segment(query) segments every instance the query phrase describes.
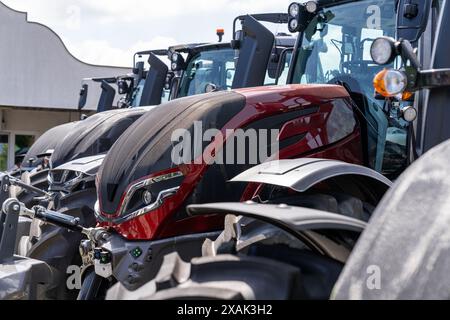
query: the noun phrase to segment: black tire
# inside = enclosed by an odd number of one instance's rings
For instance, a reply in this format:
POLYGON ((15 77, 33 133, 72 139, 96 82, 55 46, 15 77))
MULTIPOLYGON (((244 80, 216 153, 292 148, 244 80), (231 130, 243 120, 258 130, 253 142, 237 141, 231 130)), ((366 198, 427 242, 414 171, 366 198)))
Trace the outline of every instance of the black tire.
MULTIPOLYGON (((19 226, 16 238, 16 254, 24 256, 28 250, 27 249, 19 250, 19 244, 21 241, 22 237, 26 237, 29 235, 31 223, 31 219, 23 217, 21 219, 22 221, 19 226)), ((35 174, 30 177, 30 181, 32 186, 42 190, 48 190, 48 182, 47 178, 48 170, 43 170, 35 174)), ((36 195, 23 189, 16 195, 18 200, 24 204, 27 208, 31 208, 34 206, 39 204, 39 200, 36 200, 36 195)), ((21 175, 17 174, 16 178, 21 180, 21 175)), ((24 244, 24 247, 28 247, 28 245, 24 244)))
MULTIPOLYGON (((77 290, 68 290, 66 287, 66 279, 70 275, 66 273, 67 269, 70 265, 75 265, 80 266, 82 262, 79 253, 79 245, 83 237, 81 233, 73 232, 67 230, 38 220, 33 220, 28 240, 26 255, 31 258, 44 261, 57 271, 55 276, 57 285, 55 288, 47 292, 47 298, 60 300, 75 299, 78 293, 77 290)), ((86 189, 69 195, 60 200, 56 211, 69 215, 80 218, 80 223, 84 226, 95 226, 94 206, 96 199, 96 194, 95 189, 86 189)))
MULTIPOLYGON (((156 292, 145 296, 130 296, 131 299, 174 300, 199 299, 242 300, 281 300, 292 299, 323 300, 329 298, 333 287, 343 267, 342 263, 307 250, 299 250, 280 245, 274 246, 254 245, 247 255, 235 255, 223 254, 192 259, 189 263, 182 261, 176 252, 166 256, 159 272, 155 279, 156 292)), ((115 291, 116 296, 126 297, 128 292, 115 291)), ((114 295, 109 295, 109 299, 114 299, 114 295)))
POLYGON ((301 277, 299 268, 269 259, 258 257, 227 255, 220 255, 212 257, 193 258, 190 263, 183 262, 176 252, 166 256, 160 271, 155 280, 157 292, 143 299, 167 300, 180 299, 218 299, 237 300, 271 300, 298 299, 302 297, 301 277))
POLYGON ((340 214, 367 222, 372 214, 375 208, 374 206, 364 201, 357 197, 342 192, 332 191, 325 193, 312 191, 307 193, 300 193, 287 197, 281 197, 269 200, 270 203, 283 204, 314 209, 340 214))
MULTIPOLYGON (((32 186, 42 190, 48 190, 48 181, 47 176, 49 171, 47 170, 43 170, 33 174, 30 178, 31 182, 30 180, 32 186)), ((27 208, 30 208, 35 205, 39 204, 37 200, 35 200, 35 195, 23 189, 17 197, 20 202, 24 203, 27 208)))
POLYGON ((91 269, 86 270, 83 277, 82 286, 77 296, 77 300, 103 300, 105 296, 106 292, 109 287, 109 281, 101 277, 96 274, 93 268, 89 268, 91 269))

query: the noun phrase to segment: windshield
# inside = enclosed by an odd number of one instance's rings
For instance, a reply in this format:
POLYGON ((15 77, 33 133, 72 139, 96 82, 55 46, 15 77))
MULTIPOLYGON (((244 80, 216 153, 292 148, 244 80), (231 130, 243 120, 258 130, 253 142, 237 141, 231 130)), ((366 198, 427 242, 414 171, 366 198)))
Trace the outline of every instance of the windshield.
POLYGON ((384 106, 385 101, 374 99, 373 76, 383 68, 373 63, 370 56, 370 48, 372 43, 377 37, 384 36, 394 37, 396 17, 394 0, 365 0, 326 8, 312 20, 302 35, 302 40, 294 66, 292 83, 319 83, 342 84, 346 87, 358 108, 363 111, 364 122, 367 127, 367 140, 366 144, 369 166, 378 171, 385 173, 393 169, 392 162, 397 162, 396 166, 402 167, 406 159, 406 124, 395 121, 386 112, 384 106))
POLYGON ((223 49, 204 51, 199 53, 189 61, 186 70, 183 74, 179 93, 178 97, 190 96, 207 92, 207 89, 213 87, 217 90, 224 90, 231 89, 235 70, 235 52, 230 48, 223 48, 223 49))

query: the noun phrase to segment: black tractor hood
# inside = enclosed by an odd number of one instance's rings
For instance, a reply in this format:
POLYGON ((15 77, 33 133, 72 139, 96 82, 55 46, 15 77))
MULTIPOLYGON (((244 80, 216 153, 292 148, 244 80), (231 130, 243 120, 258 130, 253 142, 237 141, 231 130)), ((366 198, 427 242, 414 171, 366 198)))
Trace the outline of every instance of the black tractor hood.
POLYGON ((214 128, 220 129, 233 117, 244 108, 246 100, 244 96, 238 93, 230 91, 211 93, 182 98, 160 105, 151 112, 146 114, 133 124, 117 141, 107 155, 99 172, 99 180, 98 191, 102 212, 106 214, 115 214, 118 208, 121 197, 129 184, 146 176, 165 170, 176 167, 171 158, 172 148, 171 136, 175 129, 185 129, 193 133, 193 125, 195 121, 202 121, 203 130, 214 128))
POLYGON ((78 122, 72 122, 64 124, 52 128, 48 130, 37 139, 30 148, 26 154, 22 163, 23 167, 30 167, 30 161, 32 161, 31 167, 36 167, 42 163, 42 158, 38 156, 46 153, 51 150, 54 150, 59 142, 69 133, 71 132, 78 122))
POLYGON ((134 122, 146 112, 149 108, 132 108, 130 109, 120 109, 103 112, 94 115, 84 120, 77 123, 63 139, 58 136, 59 142, 55 148, 50 160, 51 168, 55 168, 67 162, 77 159, 95 155, 107 152, 122 133, 134 122))

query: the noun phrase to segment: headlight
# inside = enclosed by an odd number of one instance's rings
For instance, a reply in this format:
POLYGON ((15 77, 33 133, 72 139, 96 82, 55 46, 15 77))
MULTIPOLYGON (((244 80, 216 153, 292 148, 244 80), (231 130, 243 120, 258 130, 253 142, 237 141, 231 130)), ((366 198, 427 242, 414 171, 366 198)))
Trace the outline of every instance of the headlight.
POLYGON ((177 52, 174 52, 171 57, 172 62, 176 63, 178 61, 179 55, 177 52))
POLYGON ((178 71, 183 69, 185 61, 184 60, 183 56, 178 52, 172 52, 169 54, 169 58, 171 62, 171 67, 172 71, 178 71))
POLYGON ((374 81, 374 87, 376 91, 380 94, 385 97, 393 97, 403 93, 407 87, 407 78, 406 74, 400 71, 391 69, 384 69, 375 76, 374 81))
POLYGON ((288 27, 290 32, 292 33, 296 32, 296 31, 298 27, 298 20, 294 18, 289 21, 288 27))
POLYGON ((408 122, 413 122, 417 117, 417 111, 414 107, 410 106, 409 106, 402 108, 401 111, 403 119, 408 122))
POLYGON ((315 1, 309 1, 304 4, 307 12, 310 13, 315 13, 317 11, 318 7, 317 2, 315 1))
MULTIPOLYGON (((116 218, 113 219, 115 223, 121 223, 145 214, 156 209, 161 206, 166 198, 175 195, 179 189, 184 177, 180 170, 176 169, 175 171, 167 172, 137 181, 128 188, 119 207, 119 213, 116 218)), ((104 216, 100 216, 97 212, 97 216, 100 220, 104 219, 104 216)))
POLYGON ((395 40, 391 38, 387 37, 379 37, 372 43, 370 51, 372 59, 374 62, 380 65, 384 65, 392 63, 397 55, 397 52, 395 46, 395 40))
POLYGON ((299 14, 300 10, 300 4, 298 3, 293 3, 289 5, 288 11, 289 15, 294 18, 297 18, 299 14))
POLYGON ((145 205, 149 205, 151 204, 153 199, 153 195, 151 191, 147 190, 146 189, 143 193, 142 198, 142 200, 145 205))
POLYGON ((295 2, 291 3, 288 8, 288 17, 289 15, 288 24, 288 28, 291 33, 300 32, 304 31, 306 27, 315 15, 318 10, 318 5, 316 1, 309 1, 305 3, 301 3, 295 2))

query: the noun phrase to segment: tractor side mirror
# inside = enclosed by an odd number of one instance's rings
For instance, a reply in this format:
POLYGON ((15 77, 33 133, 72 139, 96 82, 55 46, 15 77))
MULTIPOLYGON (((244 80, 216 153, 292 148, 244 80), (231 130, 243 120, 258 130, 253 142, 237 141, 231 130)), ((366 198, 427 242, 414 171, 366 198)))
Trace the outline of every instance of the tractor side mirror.
POLYGON ((166 80, 164 88, 165 90, 169 90, 171 89, 173 80, 175 76, 175 73, 173 72, 168 72, 166 78, 166 80))
POLYGON ((181 78, 180 76, 174 76, 171 81, 170 94, 170 100, 176 99, 178 97, 178 93, 180 84, 181 78))
POLYGON ((410 0, 399 0, 397 8, 397 38, 407 40, 413 43, 417 41, 425 30, 427 25, 432 0, 428 0, 414 1, 414 3, 410 0))
POLYGON ((237 50, 240 48, 240 43, 244 38, 244 31, 242 30, 236 30, 234 34, 233 39, 230 44, 231 44, 232 49, 237 50))
POLYGON ((83 84, 81 89, 80 89, 78 106, 78 110, 80 110, 84 108, 87 102, 88 90, 88 84, 83 84))
POLYGON ((279 76, 277 72, 278 72, 278 66, 280 62, 280 60, 281 50, 275 48, 272 52, 268 63, 268 74, 271 79, 275 79, 279 76))
POLYGON ((145 64, 144 61, 140 61, 136 63, 133 69, 133 74, 137 75, 139 79, 142 79, 144 71, 145 64))
MULTIPOLYGON (((275 82, 278 86, 280 78, 285 70, 289 70, 289 66, 290 60, 292 56, 293 50, 293 48, 285 48, 280 54, 280 56, 277 64, 276 77, 276 82, 275 82)), ((283 83, 281 84, 285 84, 287 83, 283 83)))
POLYGON ((119 79, 117 83, 118 89, 118 93, 121 94, 127 94, 129 92, 130 88, 126 80, 122 79, 119 79))

